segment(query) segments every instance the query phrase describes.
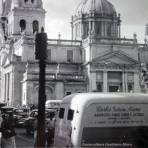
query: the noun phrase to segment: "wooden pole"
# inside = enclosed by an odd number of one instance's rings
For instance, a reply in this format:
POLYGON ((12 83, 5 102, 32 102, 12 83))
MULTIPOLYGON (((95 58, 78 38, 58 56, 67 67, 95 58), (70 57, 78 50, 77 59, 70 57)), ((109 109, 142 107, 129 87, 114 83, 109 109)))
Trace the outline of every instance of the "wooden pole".
POLYGON ((38 34, 37 33, 36 40, 36 59, 39 59, 39 88, 38 105, 38 113, 37 130, 37 135, 36 139, 35 148, 44 148, 45 146, 45 138, 46 140, 45 133, 45 104, 46 98, 45 87, 45 83, 46 67, 46 55, 47 37, 46 33, 43 32, 43 28, 42 31, 42 32, 38 34))
POLYGON ((38 107, 38 120, 37 124, 38 122, 37 127, 37 148, 44 147, 45 147, 45 103, 46 99, 45 90, 45 65, 46 67, 45 62, 44 60, 40 60, 39 63, 40 72, 39 77, 39 92, 38 107))

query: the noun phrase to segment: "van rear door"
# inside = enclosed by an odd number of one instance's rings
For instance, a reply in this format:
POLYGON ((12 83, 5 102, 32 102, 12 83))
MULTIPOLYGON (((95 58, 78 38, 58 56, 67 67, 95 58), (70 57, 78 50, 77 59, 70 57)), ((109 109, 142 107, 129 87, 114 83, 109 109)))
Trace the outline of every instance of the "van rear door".
POLYGON ((148 147, 148 141, 147 143, 148 135, 148 104, 135 104, 127 104, 129 103, 123 104, 105 104, 101 103, 103 104, 92 104, 87 107, 85 111, 82 136, 81 142, 81 146, 84 147, 102 147, 106 148, 110 147, 119 148, 141 148, 148 147))

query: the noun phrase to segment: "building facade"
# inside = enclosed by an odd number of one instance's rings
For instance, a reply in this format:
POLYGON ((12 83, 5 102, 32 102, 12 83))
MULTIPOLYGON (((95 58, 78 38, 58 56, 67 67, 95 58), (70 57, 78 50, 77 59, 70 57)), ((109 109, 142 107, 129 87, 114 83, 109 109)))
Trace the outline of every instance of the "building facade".
MULTIPOLYGON (((146 58, 148 54, 146 44, 140 44, 137 42, 136 35, 133 35, 133 39, 121 38, 121 21, 120 14, 117 13, 113 5, 106 0, 83 0, 80 4, 72 18, 71 22, 72 38, 71 40, 63 40, 59 37, 58 39, 48 39, 46 67, 46 99, 60 99, 72 93, 76 93, 93 91, 102 92, 140 92, 144 89, 141 76, 141 63, 147 63, 146 58)), ((1 87, 0 94, 1 95, 0 100, 8 103, 8 105, 29 105, 38 103, 39 75, 39 67, 38 62, 35 58, 35 32, 39 32, 43 26, 45 28, 45 11, 43 7, 42 0, 5 0, 1 5, 0 40, 0 57, 1 65, 0 69, 1 75, 0 83, 1 87)))

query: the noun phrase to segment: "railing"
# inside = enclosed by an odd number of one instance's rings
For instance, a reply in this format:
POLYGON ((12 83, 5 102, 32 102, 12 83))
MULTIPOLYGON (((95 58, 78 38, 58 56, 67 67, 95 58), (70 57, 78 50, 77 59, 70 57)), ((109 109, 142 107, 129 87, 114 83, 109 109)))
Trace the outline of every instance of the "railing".
POLYGON ((48 41, 48 44, 59 45, 63 45, 76 46, 81 46, 81 41, 75 40, 68 40, 54 39, 48 39, 47 43, 48 41))
MULTIPOLYGON (((80 81, 86 81, 86 76, 81 74, 82 75, 78 74, 64 74, 60 73, 56 74, 57 73, 53 74, 48 74, 50 73, 47 74, 46 72, 46 80, 65 80, 80 81)), ((29 74, 25 73, 24 77, 25 75, 28 80, 36 79, 39 79, 39 74, 34 72, 35 73, 27 73, 29 74)))
MULTIPOLYGON (((93 39, 94 41, 94 42, 112 44, 123 44, 130 45, 138 43, 137 42, 137 40, 135 39, 121 38, 107 37, 91 37, 93 38, 90 37, 93 43, 93 39)), ((83 44, 84 44, 88 42, 89 38, 85 38, 87 39, 83 40, 83 44)))
POLYGON ((98 38, 100 37, 96 38, 98 41, 106 43, 105 42, 115 43, 126 44, 133 44, 137 42, 133 39, 121 38, 98 38))
POLYGON ((58 74, 57 77, 57 79, 64 80, 72 80, 85 81, 86 80, 86 76, 85 76, 81 74, 58 74))

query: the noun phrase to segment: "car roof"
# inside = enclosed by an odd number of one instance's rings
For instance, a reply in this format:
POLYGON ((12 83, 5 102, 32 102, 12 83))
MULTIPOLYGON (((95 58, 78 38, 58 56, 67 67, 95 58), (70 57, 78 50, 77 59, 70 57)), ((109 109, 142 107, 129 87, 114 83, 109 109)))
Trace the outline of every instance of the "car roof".
POLYGON ((6 109, 11 110, 17 109, 15 107, 11 106, 4 106, 0 108, 3 109, 5 109, 8 110, 6 109))
MULTIPOLYGON (((50 112, 54 111, 53 112, 57 110, 55 109, 51 108, 53 109, 47 108, 49 109, 45 109, 45 111, 52 111, 50 112)), ((38 111, 38 109, 35 109, 30 112, 38 111)))

